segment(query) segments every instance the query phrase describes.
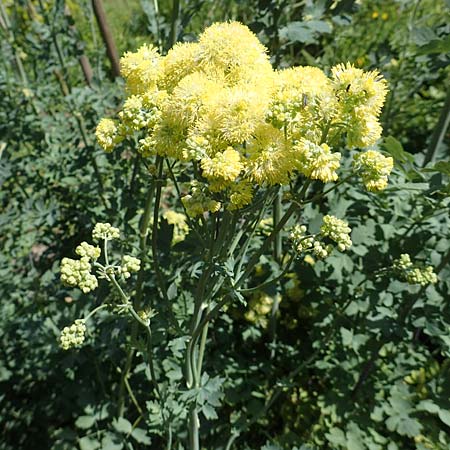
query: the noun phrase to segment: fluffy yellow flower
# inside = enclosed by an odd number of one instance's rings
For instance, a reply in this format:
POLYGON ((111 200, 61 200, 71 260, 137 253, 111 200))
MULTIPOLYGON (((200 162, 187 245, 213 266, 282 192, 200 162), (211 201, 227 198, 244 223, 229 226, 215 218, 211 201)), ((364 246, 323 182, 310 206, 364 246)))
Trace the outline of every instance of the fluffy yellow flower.
POLYGON ((172 91, 174 88, 183 78, 199 69, 196 61, 196 57, 199 47, 197 43, 177 43, 173 48, 169 50, 166 56, 162 60, 160 67, 159 86, 163 89, 170 91, 172 91))
POLYGON ((239 152, 238 152, 231 147, 229 147, 222 153, 218 153, 212 158, 207 157, 201 160, 201 167, 203 170, 203 175, 207 178, 218 179, 225 181, 233 181, 238 177, 242 170, 243 166, 239 152))
POLYGON ((348 122, 346 129, 347 146, 350 148, 366 148, 376 143, 380 139, 382 132, 382 128, 377 118, 369 113, 365 107, 355 108, 355 109, 348 122))
POLYGON ((120 61, 121 72, 127 83, 127 87, 132 94, 140 94, 152 89, 155 89, 159 73, 160 57, 156 48, 151 45, 144 44, 135 52, 126 52, 120 61))
POLYGON ((303 138, 295 147, 297 162, 297 168, 302 174, 311 179, 320 180, 325 183, 337 180, 338 176, 336 172, 340 165, 341 154, 338 152, 332 153, 328 145, 326 144, 318 145, 303 138))
POLYGON ((247 172, 250 179, 260 185, 269 184, 267 185, 286 184, 289 182, 289 175, 295 168, 293 164, 293 152, 289 142, 287 142, 282 131, 268 124, 261 124, 255 132, 253 139, 248 142, 247 149, 248 153, 247 168, 247 172))
POLYGON ((290 102, 297 102, 302 107, 305 101, 303 97, 304 94, 308 96, 319 96, 331 92, 331 84, 329 80, 321 69, 315 67, 305 66, 301 66, 293 68, 285 69, 276 72, 275 84, 277 91, 276 96, 279 96, 290 102))
POLYGON ((384 103, 388 90, 386 81, 378 71, 374 71, 366 72, 361 69, 354 67, 351 63, 344 64, 340 64, 332 68, 332 73, 333 87, 339 100, 343 106, 344 110, 350 110, 355 107, 361 106, 365 106, 370 114, 378 116, 384 103))
POLYGON ((216 91, 216 95, 211 97, 205 104, 205 116, 202 121, 205 126, 205 131, 209 127, 217 130, 222 139, 231 144, 239 144, 249 139, 253 134, 258 124, 263 122, 269 101, 267 93, 264 89, 260 91, 256 86, 239 85, 231 88, 226 88, 216 91))
POLYGON ((309 178, 327 182, 336 180, 341 154, 331 152, 327 144, 317 145, 324 140, 324 130, 328 130, 328 142, 341 142, 346 138, 349 147, 366 147, 375 143, 381 133, 378 117, 387 92, 385 80, 376 72, 365 72, 349 64, 334 66, 331 79, 316 67, 303 67, 274 71, 270 64, 266 49, 247 27, 237 22, 214 23, 200 35, 198 43, 177 44, 162 58, 152 45, 143 45, 137 52, 125 54, 121 61, 122 73, 126 80, 129 94, 116 122, 105 119, 99 123, 96 134, 100 144, 109 152, 122 139, 129 137, 138 141, 138 152, 145 157, 159 155, 185 162, 192 161, 206 180, 206 184, 199 183, 183 200, 189 214, 195 217, 208 211, 215 212, 222 206, 213 193, 232 210, 241 208, 251 202, 255 185, 263 186, 288 183, 296 170, 309 178))
POLYGON ((306 138, 312 140, 319 139, 321 134, 320 124, 329 120, 334 113, 334 106, 336 102, 331 90, 331 82, 320 69, 312 67, 297 67, 276 72, 276 88, 271 100, 271 104, 267 114, 268 120, 275 126, 283 129, 295 139, 306 138))
POLYGON ((211 97, 215 95, 217 91, 222 88, 217 82, 210 79, 203 73, 199 72, 195 72, 182 79, 178 85, 174 88, 170 103, 174 114, 179 115, 181 121, 187 124, 191 124, 200 117, 203 105, 208 102, 211 97))
POLYGON ((225 23, 216 23, 206 29, 199 37, 197 60, 200 67, 206 72, 215 73, 219 72, 223 74, 230 85, 260 77, 269 74, 273 71, 267 55, 267 50, 260 42, 256 36, 245 26, 237 22, 229 22, 225 23))

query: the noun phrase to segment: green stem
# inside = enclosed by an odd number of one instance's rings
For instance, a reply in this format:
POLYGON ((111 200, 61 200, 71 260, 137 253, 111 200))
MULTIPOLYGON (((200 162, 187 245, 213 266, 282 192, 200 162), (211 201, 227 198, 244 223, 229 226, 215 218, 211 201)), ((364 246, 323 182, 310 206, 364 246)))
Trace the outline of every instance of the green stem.
MULTIPOLYGON (((207 321, 203 327, 201 339, 199 349, 198 359, 197 366, 197 374, 201 374, 204 355, 206 344, 208 330, 209 322, 208 323, 207 321)), ((206 309, 206 314, 208 314, 209 310, 209 308, 206 309)), ((201 380, 197 380, 198 385, 195 387, 199 387, 199 381, 201 380)))
POLYGON ((263 243, 260 248, 252 257, 248 263, 247 268, 237 281, 234 287, 237 289, 245 282, 247 278, 254 269, 260 258, 268 248, 275 239, 278 233, 280 233, 282 229, 286 224, 297 208, 297 205, 293 204, 292 203, 277 225, 263 243))
POLYGON ((244 264, 247 251, 258 225, 264 216, 267 207, 270 203, 269 199, 271 194, 267 193, 265 197, 264 201, 259 211, 259 213, 251 228, 246 240, 242 246, 238 255, 239 262, 236 269, 235 273, 238 274, 241 272, 243 264, 244 264))
MULTIPOLYGON (((142 264, 138 273, 136 287, 136 294, 133 301, 133 308, 139 310, 143 293, 143 284, 145 271, 145 267, 147 244, 147 237, 150 220, 150 213, 153 199, 154 189, 154 181, 152 181, 147 196, 143 213, 140 224, 140 239, 139 243, 140 249, 140 255, 142 264)), ((130 373, 135 351, 135 349, 130 345, 127 351, 124 369, 123 370, 119 388, 118 411, 119 417, 122 417, 124 412, 124 405, 125 383, 130 373)), ((137 337, 138 331, 137 323, 133 323, 131 330, 131 342, 135 341, 137 337)))
POLYGON ((437 124, 432 136, 429 147, 424 159, 423 166, 426 166, 428 163, 433 161, 435 156, 445 137, 448 128, 450 123, 450 90, 449 90, 437 124))
POLYGON ((297 203, 302 206, 311 203, 315 202, 326 196, 329 193, 337 189, 337 187, 341 185, 356 175, 352 173, 338 182, 336 183, 330 188, 318 194, 307 200, 304 200, 297 203))
POLYGON ((139 309, 140 308, 143 292, 143 284, 145 272, 145 262, 147 259, 147 251, 148 233, 150 224, 151 212, 155 188, 155 180, 152 180, 148 190, 143 213, 141 219, 139 229, 139 242, 140 256, 142 264, 138 273, 136 288, 136 293, 133 304, 135 309, 139 309))
MULTIPOLYGON (((273 208, 273 227, 277 227, 281 216, 282 210, 282 192, 281 187, 277 193, 274 201, 273 208)), ((281 257, 282 249, 282 237, 281 233, 278 233, 274 241, 274 257, 275 261, 279 262, 281 257)))
POLYGON ((84 321, 87 321, 90 317, 94 316, 97 312, 108 307, 108 305, 106 304, 104 304, 97 307, 93 310, 85 317, 84 316, 84 321))
POLYGON ((178 34, 177 30, 178 26, 178 20, 180 8, 180 0, 173 0, 172 8, 171 25, 169 39, 169 43, 171 47, 177 42, 178 34))
POLYGON ((199 439, 199 420, 197 411, 195 406, 192 406, 189 415, 189 436, 190 450, 200 450, 199 439))

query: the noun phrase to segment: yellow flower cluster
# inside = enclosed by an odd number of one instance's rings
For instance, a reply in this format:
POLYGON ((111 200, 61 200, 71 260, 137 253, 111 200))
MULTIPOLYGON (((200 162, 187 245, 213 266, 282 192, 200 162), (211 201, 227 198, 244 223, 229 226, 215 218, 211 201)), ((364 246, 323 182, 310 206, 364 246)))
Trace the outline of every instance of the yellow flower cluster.
POLYGON ((184 201, 188 214, 195 216, 207 211, 213 212, 223 205, 232 210, 249 204, 257 187, 288 183, 299 174, 311 179, 326 182, 337 181, 341 154, 333 149, 344 144, 350 147, 366 147, 375 143, 382 133, 378 118, 387 92, 386 81, 376 72, 365 72, 349 64, 334 67, 330 78, 316 67, 299 67, 277 71, 272 69, 266 49, 247 27, 237 22, 215 23, 201 34, 197 43, 181 43, 174 46, 166 56, 160 56, 154 47, 145 44, 136 53, 128 52, 121 60, 122 73, 130 94, 116 120, 102 118, 96 132, 99 144, 108 152, 123 139, 137 140, 139 152, 145 157, 157 155, 176 159, 184 163, 192 163, 201 170, 194 175, 198 182, 206 182, 203 188, 187 196, 184 201))
POLYGON ((351 247, 352 243, 350 236, 351 230, 347 222, 334 216, 330 215, 326 215, 323 219, 323 223, 320 230, 322 236, 329 238, 337 244, 340 251, 344 251, 351 247))
POLYGON ((202 215, 203 213, 210 212, 214 213, 220 210, 221 203, 214 200, 205 192, 206 190, 205 186, 195 181, 191 183, 191 194, 185 195, 182 199, 183 206, 185 207, 187 213, 190 217, 194 217, 202 215))
POLYGON ((298 170, 308 178, 320 180, 326 182, 336 181, 338 178, 336 171, 340 165, 341 154, 337 152, 332 153, 328 145, 326 144, 318 145, 308 140, 302 139, 296 147, 299 156, 298 161, 298 170))
POLYGON ((376 192, 385 189, 388 183, 388 177, 393 168, 393 158, 384 156, 380 153, 373 150, 368 151, 355 155, 353 165, 356 171, 360 173, 363 182, 367 190, 376 192))

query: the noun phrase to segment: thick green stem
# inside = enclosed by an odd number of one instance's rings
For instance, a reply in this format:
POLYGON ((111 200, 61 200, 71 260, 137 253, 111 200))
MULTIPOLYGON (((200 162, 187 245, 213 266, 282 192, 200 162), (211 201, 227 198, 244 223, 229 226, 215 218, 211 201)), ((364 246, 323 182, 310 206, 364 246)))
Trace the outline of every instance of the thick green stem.
POLYGON ((171 25, 170 30, 169 43, 171 47, 177 42, 178 36, 178 21, 180 9, 180 0, 173 0, 172 9, 171 25))
POLYGON ((199 437, 199 421, 198 414, 197 410, 195 406, 192 406, 189 415, 189 438, 190 450, 200 450, 199 437))
MULTIPOLYGON (((202 369, 204 355, 206 344, 208 330, 209 322, 206 322, 204 326, 203 327, 201 339, 199 348, 197 366, 197 372, 198 376, 200 376, 202 369)), ((199 387, 199 383, 200 381, 198 378, 197 382, 197 386, 195 387, 199 387)), ((207 316, 209 311, 208 307, 205 312, 207 316)))
POLYGON ((428 150, 426 154, 424 159, 423 166, 433 161, 437 152, 443 141, 450 123, 450 88, 449 90, 437 124, 433 133, 428 150))

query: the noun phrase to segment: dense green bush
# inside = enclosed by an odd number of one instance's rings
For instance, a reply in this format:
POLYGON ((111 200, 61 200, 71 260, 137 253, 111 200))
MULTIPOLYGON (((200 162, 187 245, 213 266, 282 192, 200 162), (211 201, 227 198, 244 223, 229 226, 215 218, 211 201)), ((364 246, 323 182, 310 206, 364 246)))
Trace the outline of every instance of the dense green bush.
MULTIPOLYGON (((385 134, 375 147, 394 158, 395 166, 386 190, 380 193, 365 192, 357 182, 340 184, 325 197, 319 180, 313 183, 299 221, 317 232, 326 213, 345 218, 352 229, 352 248, 344 254, 334 253, 323 261, 301 256, 288 267, 268 249, 252 269, 246 287, 262 286, 229 303, 209 326, 201 388, 195 392, 186 388, 181 367, 187 339, 186 324, 192 314, 193 292, 203 269, 198 236, 157 213, 148 245, 148 255, 142 259, 145 277, 141 282, 146 306, 158 313, 151 321, 154 368, 149 368, 146 336, 126 318, 102 311, 88 322, 87 340, 81 349, 65 351, 57 344, 62 329, 104 302, 115 303, 115 295, 105 281, 90 295, 60 284, 60 263, 82 241, 89 240, 96 222, 109 222, 120 228, 124 237, 115 250, 137 256, 139 249, 141 216, 155 173, 150 162, 135 152, 136 142, 124 141, 116 152, 106 155, 95 142, 94 130, 101 117, 115 115, 125 97, 123 81, 110 78, 110 67, 90 2, 22 1, 1 4, 1 46, 4 58, 0 71, 0 178, 1 182, 0 327, 2 354, 0 360, 1 448, 74 449, 166 448, 169 427, 172 431, 172 449, 188 448, 185 415, 195 396, 200 411, 202 448, 277 449, 447 449, 450 445, 450 410, 449 221, 450 164, 448 160, 449 9, 447 1, 317 2, 258 1, 244 2, 105 2, 107 16, 121 51, 134 50, 143 42, 154 43, 165 53, 175 41, 192 41, 210 23, 234 18, 248 25, 268 48, 275 67, 310 65, 328 69, 336 63, 349 61, 366 70, 377 68, 388 78, 390 92, 381 118, 385 134), (433 266, 440 280, 432 286, 409 285, 393 267, 394 261, 407 252, 415 263, 433 266), (81 55, 88 56, 94 73, 88 85, 78 64, 81 55), (153 380, 158 379, 165 409, 164 422, 153 380), (133 14, 123 15, 124 3, 128 3, 133 14), (154 272, 155 246, 160 269, 154 272)), ((272 211, 267 211, 249 244, 249 253, 256 251, 272 229, 272 211)), ((161 190, 161 209, 183 211, 175 190, 168 181, 161 190)), ((228 278, 232 261, 224 260, 214 270, 228 278)), ((291 246, 287 227, 280 247, 288 253, 291 246)), ((132 291, 138 280, 134 274, 127 285, 132 291)), ((200 234, 212 226, 211 215, 200 234)), ((175 166, 175 176, 188 178, 175 166)))

